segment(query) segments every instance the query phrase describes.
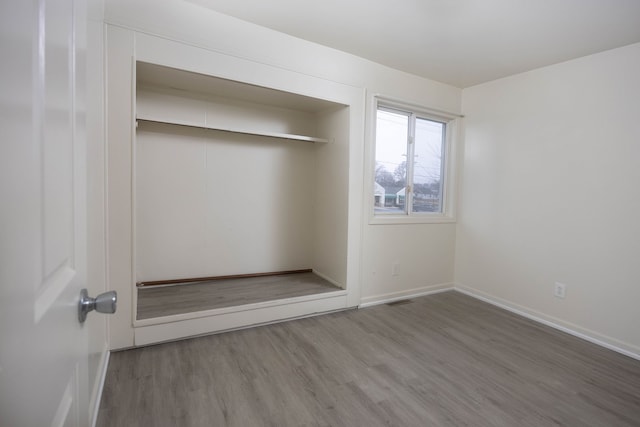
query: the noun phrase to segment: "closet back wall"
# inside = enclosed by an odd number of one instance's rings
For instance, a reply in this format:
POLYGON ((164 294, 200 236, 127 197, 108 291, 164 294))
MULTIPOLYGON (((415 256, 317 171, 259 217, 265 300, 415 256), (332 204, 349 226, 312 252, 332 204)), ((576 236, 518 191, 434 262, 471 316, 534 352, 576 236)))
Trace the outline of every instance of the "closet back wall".
POLYGON ((163 124, 146 124, 142 121, 137 132, 137 281, 144 281, 290 270, 311 267, 312 253, 314 166, 313 144, 163 124))

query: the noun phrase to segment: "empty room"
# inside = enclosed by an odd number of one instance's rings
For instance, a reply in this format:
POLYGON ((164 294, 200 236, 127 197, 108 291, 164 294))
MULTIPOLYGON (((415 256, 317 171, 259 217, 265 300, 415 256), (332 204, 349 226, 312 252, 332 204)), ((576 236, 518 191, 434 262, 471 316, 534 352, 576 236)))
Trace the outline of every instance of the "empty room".
POLYGON ((287 0, 77 0, 24 2, 13 0, 2 3, 2 226, 0 288, 0 427, 115 426, 640 426, 640 2, 634 0, 342 1, 306 2, 287 0))

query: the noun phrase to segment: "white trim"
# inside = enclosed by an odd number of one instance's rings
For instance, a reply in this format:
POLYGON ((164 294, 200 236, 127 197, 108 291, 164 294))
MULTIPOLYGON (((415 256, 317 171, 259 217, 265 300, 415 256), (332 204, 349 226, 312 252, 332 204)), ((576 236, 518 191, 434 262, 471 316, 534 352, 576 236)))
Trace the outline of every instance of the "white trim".
POLYGON ((444 284, 433 285, 402 291, 366 297, 362 298, 359 308, 364 308, 377 305, 384 304, 405 299, 420 297, 439 293, 454 290, 454 283, 442 283, 444 284))
POLYGON ((465 116, 458 113, 432 108, 426 107, 422 104, 390 96, 380 93, 373 93, 372 95, 374 99, 382 99, 384 104, 397 108, 401 110, 409 107, 413 109, 417 112, 429 115, 439 119, 444 119, 448 121, 457 118, 462 118, 465 116))
POLYGON ((348 307, 322 312, 318 312, 287 318, 278 319, 257 324, 246 325, 228 329, 210 332, 206 332, 201 334, 175 338, 157 342, 153 342, 146 344, 140 344, 132 347, 120 348, 114 351, 118 352, 163 344, 203 337, 237 331, 240 331, 264 326, 273 325, 286 322, 314 317, 327 315, 352 310, 357 310, 357 307, 348 307))
POLYGON ((128 118, 131 120, 130 127, 130 144, 129 149, 131 165, 130 166, 131 181, 130 185, 131 203, 130 221, 131 227, 131 235, 130 239, 131 251, 130 282, 129 286, 131 294, 131 307, 129 307, 134 326, 137 318, 138 294, 136 285, 137 279, 137 267, 138 263, 137 258, 137 219, 138 215, 137 208, 138 201, 137 190, 137 158, 138 144, 137 140, 138 130, 138 123, 135 119, 138 113, 137 104, 138 106, 137 97, 138 92, 137 85, 137 59, 136 55, 137 47, 137 39, 134 34, 133 41, 133 54, 131 58, 131 86, 130 106, 132 115, 128 118))
POLYGON ((640 348, 621 342, 613 338, 607 337, 595 332, 545 314, 538 312, 508 301, 456 283, 454 290, 526 318, 553 328, 597 345, 619 353, 640 361, 640 348))
POLYGON ((285 307, 313 301, 320 301, 334 298, 347 296, 347 291, 342 289, 334 291, 322 293, 259 302, 255 303, 198 311, 145 319, 136 319, 133 323, 134 328, 151 326, 202 318, 212 317, 252 311, 275 307, 283 307, 282 310, 286 309, 285 307))
POLYGON ((435 213, 433 214, 417 213, 419 214, 405 215, 379 215, 371 214, 369 221, 369 225, 384 225, 425 224, 456 223, 456 218, 448 215, 439 214, 435 213))
POLYGON ((105 346, 103 352, 100 363, 99 376, 98 381, 95 382, 90 405, 91 416, 90 423, 91 427, 95 427, 97 422, 98 415, 106 377, 110 356, 110 351, 108 350, 108 346, 105 346))
POLYGON ((373 93, 367 105, 367 114, 369 121, 366 131, 367 132, 365 154, 365 177, 364 206, 368 225, 435 224, 456 222, 457 176, 460 162, 458 146, 463 143, 462 138, 461 125, 462 115, 426 107, 421 105, 376 93, 373 93), (374 196, 373 184, 375 180, 375 148, 377 111, 380 106, 410 113, 412 117, 417 116, 431 120, 440 121, 446 125, 445 139, 446 137, 442 181, 442 195, 441 202, 442 212, 434 213, 406 213, 398 215, 392 214, 376 214, 373 204, 374 196))
MULTIPOLYGON (((259 65, 265 65, 274 69, 282 70, 286 72, 293 72, 300 75, 320 79, 324 81, 335 83, 348 87, 358 89, 363 88, 359 85, 349 83, 345 83, 315 74, 311 74, 303 71, 299 71, 294 67, 288 67, 273 61, 267 61, 263 58, 259 59, 246 55, 241 55, 235 52, 218 48, 209 44, 205 44, 173 35, 164 35, 160 33, 141 28, 141 27, 107 19, 104 19, 104 25, 114 27, 141 35, 167 41, 181 44, 189 47, 214 53, 214 54, 226 56, 234 59, 259 65)), ((228 79, 234 80, 232 77, 228 79)))
POLYGON ((333 292, 334 297, 285 305, 257 308, 249 312, 233 312, 218 316, 209 316, 146 326, 136 327, 134 331, 135 335, 134 346, 153 344, 184 338, 204 335, 247 327, 256 326, 316 314, 320 314, 350 308, 347 304, 347 296, 345 291, 333 292))

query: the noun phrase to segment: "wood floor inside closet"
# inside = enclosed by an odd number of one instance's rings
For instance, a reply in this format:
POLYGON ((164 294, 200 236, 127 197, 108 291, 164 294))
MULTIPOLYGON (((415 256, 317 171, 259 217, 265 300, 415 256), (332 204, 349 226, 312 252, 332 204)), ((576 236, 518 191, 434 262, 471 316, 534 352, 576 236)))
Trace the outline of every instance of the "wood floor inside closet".
POLYGON ((195 312, 241 305, 327 293, 342 290, 314 273, 297 273, 293 274, 240 278, 236 278, 180 284, 168 286, 153 286, 138 288, 138 305, 137 316, 139 320, 195 312))
POLYGON ((408 304, 382 305, 204 337, 113 353, 109 364, 97 426, 368 426, 532 426, 640 426, 640 362, 453 291, 415 299, 408 304))

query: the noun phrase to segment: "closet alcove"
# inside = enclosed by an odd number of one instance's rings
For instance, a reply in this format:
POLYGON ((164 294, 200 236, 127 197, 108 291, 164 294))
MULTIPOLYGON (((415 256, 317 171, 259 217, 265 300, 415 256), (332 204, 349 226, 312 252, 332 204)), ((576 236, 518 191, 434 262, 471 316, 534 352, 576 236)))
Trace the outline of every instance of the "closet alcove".
POLYGON ((350 116, 348 105, 203 74, 137 61, 135 65, 135 130, 133 156, 134 257, 136 321, 162 321, 176 316, 189 317, 294 302, 319 300, 346 294, 350 116))

